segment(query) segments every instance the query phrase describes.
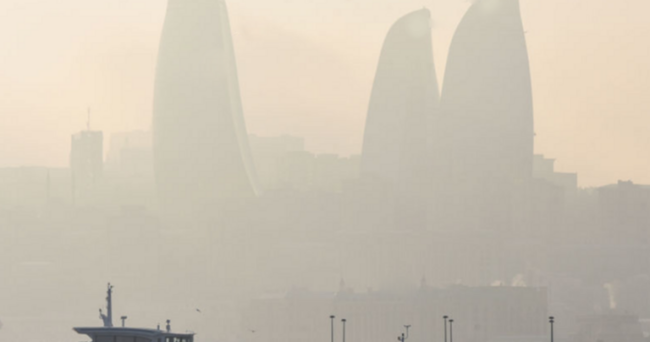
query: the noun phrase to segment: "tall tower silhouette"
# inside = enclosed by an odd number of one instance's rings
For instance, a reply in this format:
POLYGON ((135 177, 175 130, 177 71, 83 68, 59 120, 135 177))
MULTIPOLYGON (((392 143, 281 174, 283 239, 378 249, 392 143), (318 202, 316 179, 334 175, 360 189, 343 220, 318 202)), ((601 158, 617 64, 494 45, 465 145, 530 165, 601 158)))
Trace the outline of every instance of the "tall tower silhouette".
POLYGON ((169 0, 159 51, 155 85, 153 126, 154 160, 157 188, 162 209, 167 213, 186 213, 213 212, 222 201, 255 196, 259 191, 250 151, 242 109, 234 51, 226 5, 223 0, 169 0))
POLYGON ((463 216, 475 219, 474 224, 504 225, 512 219, 507 217, 514 212, 511 204, 521 200, 522 192, 532 175, 533 145, 533 113, 531 81, 527 49, 518 0, 478 0, 470 8, 462 20, 453 38, 449 53, 441 99, 441 109, 450 122, 450 130, 452 134, 454 192, 459 197, 455 202, 466 206, 463 216))
POLYGON ((436 143, 433 139, 437 136, 433 130, 439 124, 438 119, 439 90, 434 67, 430 18, 430 10, 424 9, 410 13, 399 19, 388 32, 381 53, 371 96, 365 129, 361 162, 361 175, 388 183, 394 188, 398 206, 400 225, 424 225, 426 207, 432 184, 432 146, 436 143))

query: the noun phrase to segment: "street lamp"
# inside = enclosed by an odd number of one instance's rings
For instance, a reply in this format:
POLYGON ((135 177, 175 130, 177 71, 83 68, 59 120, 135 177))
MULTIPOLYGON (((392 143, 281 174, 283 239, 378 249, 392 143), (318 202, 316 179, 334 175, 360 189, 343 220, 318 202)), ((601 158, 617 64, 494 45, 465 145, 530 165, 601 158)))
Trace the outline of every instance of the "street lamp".
POLYGON ((551 332, 551 342, 555 341, 554 340, 554 317, 550 315, 549 320, 551 332))
POLYGON ((450 342, 453 342, 453 324, 454 320, 452 319, 449 320, 450 336, 450 342))
POLYGON ((446 314, 444 317, 443 315, 444 323, 444 342, 447 342, 447 323, 448 317, 446 314))
POLYGON ((345 319, 340 320, 342 321, 343 329, 343 337, 342 342, 345 342, 346 338, 346 322, 347 320, 345 319))
POLYGON ((404 333, 400 334, 402 335, 397 337, 398 341, 403 342, 405 342, 406 339, 408 339, 408 335, 409 329, 411 326, 412 325, 404 325, 404 326, 406 330, 406 334, 404 333))
POLYGON ((331 342, 334 342, 334 320, 335 316, 334 315, 330 315, 331 325, 331 342))

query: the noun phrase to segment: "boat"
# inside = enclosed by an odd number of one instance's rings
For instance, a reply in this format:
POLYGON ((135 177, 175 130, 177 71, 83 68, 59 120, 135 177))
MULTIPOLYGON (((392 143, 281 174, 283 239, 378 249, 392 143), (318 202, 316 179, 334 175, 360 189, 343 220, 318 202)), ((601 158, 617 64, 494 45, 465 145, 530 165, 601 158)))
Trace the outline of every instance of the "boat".
POLYGON ((167 319, 165 329, 161 330, 159 326, 155 329, 125 327, 126 316, 121 317, 122 323, 122 327, 114 327, 112 317, 112 293, 113 287, 110 283, 108 284, 106 302, 107 300, 106 314, 100 309, 100 317, 103 322, 103 326, 99 327, 76 327, 72 329, 80 334, 85 335, 91 338, 91 342, 193 342, 195 333, 173 333, 171 327, 171 321, 167 319))

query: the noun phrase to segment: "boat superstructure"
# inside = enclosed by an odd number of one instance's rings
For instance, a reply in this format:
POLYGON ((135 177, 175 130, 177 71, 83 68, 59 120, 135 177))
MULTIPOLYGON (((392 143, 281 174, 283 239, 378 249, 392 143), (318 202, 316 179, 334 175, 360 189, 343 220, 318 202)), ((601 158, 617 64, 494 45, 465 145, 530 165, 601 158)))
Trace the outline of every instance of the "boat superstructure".
POLYGON ((193 342, 194 338, 194 333, 172 333, 170 320, 167 320, 165 330, 161 330, 159 325, 156 329, 136 328, 129 328, 125 327, 126 316, 122 316, 122 327, 114 327, 112 319, 112 293, 113 287, 109 282, 107 290, 107 299, 106 314, 100 309, 100 317, 103 322, 103 327, 77 327, 73 328, 77 333, 89 336, 92 342, 193 342))

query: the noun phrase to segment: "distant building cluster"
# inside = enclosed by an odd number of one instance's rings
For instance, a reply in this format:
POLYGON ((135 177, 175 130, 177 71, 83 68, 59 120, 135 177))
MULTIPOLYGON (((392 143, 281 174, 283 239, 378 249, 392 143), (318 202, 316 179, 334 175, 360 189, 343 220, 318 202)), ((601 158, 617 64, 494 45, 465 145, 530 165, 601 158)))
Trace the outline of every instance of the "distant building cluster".
POLYGON ((359 156, 341 157, 334 154, 314 154, 305 150, 304 145, 304 139, 292 136, 268 137, 261 137, 251 134, 250 139, 252 153, 260 183, 266 192, 281 191, 319 192, 326 193, 340 193, 343 189, 343 183, 359 178, 359 156))

